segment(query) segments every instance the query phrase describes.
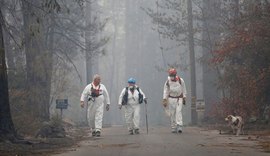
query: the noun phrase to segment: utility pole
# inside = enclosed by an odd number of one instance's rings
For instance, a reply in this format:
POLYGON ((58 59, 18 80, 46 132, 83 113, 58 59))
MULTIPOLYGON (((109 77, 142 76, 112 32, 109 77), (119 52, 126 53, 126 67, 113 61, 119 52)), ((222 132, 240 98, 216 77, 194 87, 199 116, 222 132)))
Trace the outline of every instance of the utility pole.
POLYGON ((192 0, 187 0, 187 4, 188 18, 188 39, 189 43, 190 61, 190 67, 191 85, 191 123, 194 124, 192 125, 197 124, 197 120, 196 103, 196 80, 195 65, 195 61, 194 44, 193 23, 192 6, 192 0))
MULTIPOLYGON (((86 49, 85 53, 86 69, 86 84, 87 84, 91 83, 92 75, 92 67, 91 62, 92 64, 91 57, 91 42, 90 35, 91 35, 88 30, 87 32, 86 30, 85 35, 85 39, 86 47, 85 45, 86 49)), ((88 25, 91 23, 91 3, 85 2, 85 24, 88 25)), ((86 109, 85 118, 86 124, 88 124, 88 120, 87 116, 88 104, 86 105, 86 109)))
MULTIPOLYGON (((92 73, 91 56, 91 41, 90 36, 91 38, 90 34, 91 35, 89 31, 86 31, 85 34, 85 41, 87 45, 86 46, 86 58, 85 56, 86 60, 86 82, 88 85, 91 81, 92 77, 92 73)), ((85 17, 86 21, 86 25, 92 24, 91 23, 92 19, 90 18, 92 18, 91 13, 92 9, 91 8, 91 3, 86 2, 85 17)))

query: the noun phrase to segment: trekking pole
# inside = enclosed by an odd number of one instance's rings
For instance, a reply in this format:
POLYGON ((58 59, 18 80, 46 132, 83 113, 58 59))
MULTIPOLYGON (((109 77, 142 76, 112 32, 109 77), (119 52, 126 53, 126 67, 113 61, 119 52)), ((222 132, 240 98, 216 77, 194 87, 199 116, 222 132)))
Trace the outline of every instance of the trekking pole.
POLYGON ((147 102, 145 98, 144 102, 145 104, 145 108, 146 122, 147 133, 148 135, 148 122, 147 109, 147 105, 146 107, 147 102))

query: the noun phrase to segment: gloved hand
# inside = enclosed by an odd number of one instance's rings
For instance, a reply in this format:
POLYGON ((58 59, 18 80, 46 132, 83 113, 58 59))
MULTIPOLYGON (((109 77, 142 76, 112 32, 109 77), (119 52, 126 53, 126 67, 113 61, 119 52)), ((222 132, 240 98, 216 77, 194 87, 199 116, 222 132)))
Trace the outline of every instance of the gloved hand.
POLYGON ((147 103, 147 99, 145 97, 144 102, 146 105, 147 103))
POLYGON ((108 111, 110 107, 110 105, 108 103, 106 106, 106 111, 108 111))
POLYGON ((163 106, 166 107, 167 107, 168 103, 168 100, 167 99, 163 99, 162 102, 163 106))
POLYGON ((183 98, 183 105, 186 105, 186 98, 183 98))
POLYGON ((81 108, 84 108, 84 101, 81 101, 80 104, 81 108))
POLYGON ((118 109, 119 108, 121 111, 122 105, 119 105, 118 109))

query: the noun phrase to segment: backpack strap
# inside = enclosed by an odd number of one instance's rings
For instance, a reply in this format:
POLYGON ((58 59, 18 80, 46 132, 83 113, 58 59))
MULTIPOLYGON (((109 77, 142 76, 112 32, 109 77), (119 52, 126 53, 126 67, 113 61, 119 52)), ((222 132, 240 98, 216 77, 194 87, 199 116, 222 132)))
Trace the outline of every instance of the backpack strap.
POLYGON ((124 96, 122 98, 122 103, 120 104, 125 105, 126 105, 128 100, 128 87, 126 87, 124 96))
POLYGON ((169 80, 166 81, 166 86, 169 87, 169 80))
POLYGON ((176 77, 180 84, 181 86, 181 80, 180 76, 176 76, 176 77))
POLYGON ((128 96, 128 87, 126 87, 124 96, 127 98, 128 96))
MULTIPOLYGON (((178 81, 181 86, 181 78, 178 76, 176 76, 176 81, 178 81)), ((169 80, 167 80, 166 83, 167 87, 171 87, 169 85, 169 80)))
POLYGON ((136 88, 139 94, 139 104, 143 103, 143 98, 144 98, 140 91, 139 87, 136 88))
POLYGON ((136 88, 139 93, 140 94, 141 94, 140 91, 139 87, 136 87, 136 88))

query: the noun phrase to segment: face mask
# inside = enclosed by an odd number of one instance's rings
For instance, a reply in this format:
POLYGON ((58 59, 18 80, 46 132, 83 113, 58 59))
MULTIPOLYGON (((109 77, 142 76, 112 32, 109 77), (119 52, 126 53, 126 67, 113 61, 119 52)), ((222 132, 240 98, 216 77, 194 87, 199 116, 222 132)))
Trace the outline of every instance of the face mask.
POLYGON ((135 86, 134 88, 134 86, 131 86, 129 87, 131 91, 134 91, 135 86))
POLYGON ((171 81, 172 80, 175 80, 175 76, 170 76, 171 81))

